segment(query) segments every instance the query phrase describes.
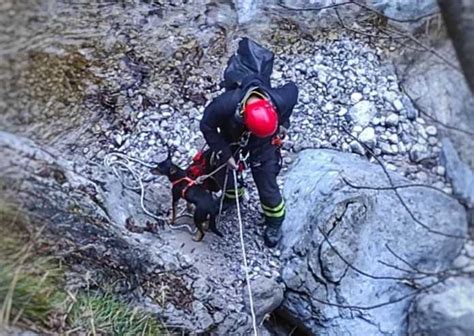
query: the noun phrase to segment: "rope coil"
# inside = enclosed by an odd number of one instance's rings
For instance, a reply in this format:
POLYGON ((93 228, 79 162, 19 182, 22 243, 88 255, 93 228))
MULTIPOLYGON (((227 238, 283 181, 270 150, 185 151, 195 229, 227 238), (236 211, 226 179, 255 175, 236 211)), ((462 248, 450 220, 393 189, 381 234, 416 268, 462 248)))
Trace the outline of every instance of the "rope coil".
MULTIPOLYGON (((124 154, 113 152, 105 155, 104 160, 104 165, 111 168, 118 179, 120 179, 123 185, 133 190, 140 190, 140 205, 144 213, 153 218, 159 221, 167 221, 167 218, 158 216, 154 214, 146 208, 144 203, 145 191, 143 181, 138 173, 132 166, 132 162, 138 163, 148 168, 153 168, 157 165, 147 163, 138 159, 132 158, 124 154), (121 166, 122 171, 128 171, 139 184, 139 188, 133 188, 129 187, 122 181, 118 172, 115 165, 121 166)), ((184 224, 180 225, 168 225, 173 229, 186 228, 191 234, 195 234, 197 231, 196 227, 194 229, 189 225, 184 224)))

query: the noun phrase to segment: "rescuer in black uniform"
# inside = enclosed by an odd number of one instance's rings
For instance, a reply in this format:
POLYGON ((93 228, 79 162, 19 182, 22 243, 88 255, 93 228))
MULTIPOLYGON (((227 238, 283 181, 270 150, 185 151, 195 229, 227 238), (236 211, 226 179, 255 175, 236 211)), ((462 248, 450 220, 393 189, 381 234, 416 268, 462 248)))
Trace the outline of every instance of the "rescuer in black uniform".
MULTIPOLYGON (((257 187, 266 225, 264 238, 266 246, 275 247, 281 236, 280 228, 285 216, 285 205, 277 183, 277 177, 281 168, 281 139, 286 135, 286 131, 289 127, 289 118, 297 101, 298 89, 294 83, 290 82, 281 87, 271 88, 269 82, 257 74, 246 76, 237 87, 228 90, 213 100, 205 109, 203 117, 200 123, 200 128, 211 150, 218 155, 220 162, 226 162, 231 169, 239 169, 236 162, 239 158, 232 155, 240 148, 244 155, 249 154, 248 163, 251 168, 252 174, 257 187)), ((235 192, 232 172, 230 169, 224 199, 225 203, 235 203, 235 192)), ((226 170, 221 170, 217 178, 222 187, 225 178, 226 170)), ((239 188, 239 197, 243 195, 243 188, 239 188)))

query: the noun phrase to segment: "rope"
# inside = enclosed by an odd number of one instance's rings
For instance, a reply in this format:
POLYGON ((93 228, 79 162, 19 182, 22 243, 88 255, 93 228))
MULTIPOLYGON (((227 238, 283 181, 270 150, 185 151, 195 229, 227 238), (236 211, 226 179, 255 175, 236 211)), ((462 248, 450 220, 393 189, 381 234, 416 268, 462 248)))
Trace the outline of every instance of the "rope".
POLYGON ((258 336, 257 328, 257 324, 254 307, 253 297, 250 282, 250 278, 248 269, 248 265, 246 252, 245 248, 243 232, 243 226, 240 211, 237 182, 237 174, 235 170, 233 170, 234 185, 237 209, 237 213, 239 222, 240 235, 240 239, 244 264, 247 286, 248 290, 250 307, 252 319, 252 323, 255 336, 258 336))
POLYGON ((211 177, 227 165, 227 161, 220 166, 211 172, 212 173, 202 175, 196 178, 195 182, 198 184, 202 184, 204 181, 206 179, 211 177))
MULTIPOLYGON (((118 165, 130 172, 134 179, 138 181, 139 185, 140 193, 140 205, 144 213, 153 218, 160 221, 166 221, 166 218, 154 215, 153 213, 146 209, 144 202, 145 189, 142 180, 139 175, 132 167, 130 162, 136 162, 141 164, 149 168, 154 168, 156 165, 149 164, 137 159, 132 158, 124 154, 120 153, 110 153, 104 156, 104 165, 108 167, 112 168, 117 178, 120 178, 114 165, 118 165), (122 158, 126 162, 119 161, 113 158, 122 158)), ((180 225, 168 225, 173 229, 187 228, 190 233, 194 235, 197 231, 197 229, 192 229, 189 225, 184 224, 180 225)))

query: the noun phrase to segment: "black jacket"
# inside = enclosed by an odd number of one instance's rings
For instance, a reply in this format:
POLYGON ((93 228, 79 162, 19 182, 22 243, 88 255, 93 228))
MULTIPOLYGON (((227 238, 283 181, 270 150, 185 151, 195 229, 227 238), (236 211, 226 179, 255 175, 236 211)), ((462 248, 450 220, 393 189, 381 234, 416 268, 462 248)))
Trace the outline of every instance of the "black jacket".
MULTIPOLYGON (((232 154, 229 144, 238 141, 245 130, 243 123, 236 118, 235 114, 238 107, 248 90, 253 87, 257 87, 269 96, 277 110, 279 124, 288 129, 290 123, 289 119, 298 97, 298 90, 296 86, 293 82, 288 83, 281 87, 277 88, 272 88, 257 76, 248 76, 239 88, 227 91, 217 97, 205 108, 203 117, 200 123, 200 129, 212 151, 221 152, 221 157, 223 161, 228 160, 232 154)), ((259 159, 274 148, 271 144, 273 135, 266 138, 261 138, 251 135, 247 146, 246 151, 250 151, 250 159, 259 159)))

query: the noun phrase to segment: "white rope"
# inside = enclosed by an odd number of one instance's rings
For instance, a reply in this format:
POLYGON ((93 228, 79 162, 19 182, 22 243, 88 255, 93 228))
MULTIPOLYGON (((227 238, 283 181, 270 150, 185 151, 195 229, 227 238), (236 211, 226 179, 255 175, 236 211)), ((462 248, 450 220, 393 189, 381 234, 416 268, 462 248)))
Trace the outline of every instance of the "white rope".
POLYGON ((195 182, 198 184, 202 184, 206 179, 211 177, 227 165, 227 162, 226 162, 208 174, 202 175, 196 178, 195 182))
MULTIPOLYGON (((161 220, 166 221, 166 218, 154 215, 153 213, 146 209, 144 202, 145 190, 142 180, 139 175, 132 167, 130 162, 133 161, 141 164, 149 168, 154 168, 156 165, 149 164, 137 159, 132 158, 124 154, 120 153, 108 153, 104 158, 104 165, 108 167, 112 168, 117 178, 120 178, 114 165, 118 165, 131 173, 134 179, 138 181, 140 190, 140 203, 141 207, 145 214, 157 220, 161 220), (123 159, 125 162, 117 160, 117 158, 123 159)), ((187 228, 191 234, 195 234, 197 231, 197 229, 193 230, 189 225, 184 224, 182 225, 168 225, 173 229, 187 228)))
POLYGON ((116 152, 112 152, 114 153, 110 153, 105 156, 104 161, 108 160, 110 163, 111 158, 115 156, 116 157, 123 159, 128 162, 130 162, 130 161, 139 163, 144 166, 150 168, 155 168, 156 165, 150 164, 143 161, 142 160, 130 157, 122 153, 116 152))
POLYGON ((248 267, 247 257, 245 248, 243 230, 243 226, 240 211, 237 182, 237 174, 235 170, 233 170, 234 185, 237 209, 237 213, 238 217, 240 233, 240 239, 244 264, 246 280, 247 284, 251 314, 254 333, 255 336, 258 336, 257 328, 257 324, 254 307, 253 297, 250 283, 250 279, 248 267))

